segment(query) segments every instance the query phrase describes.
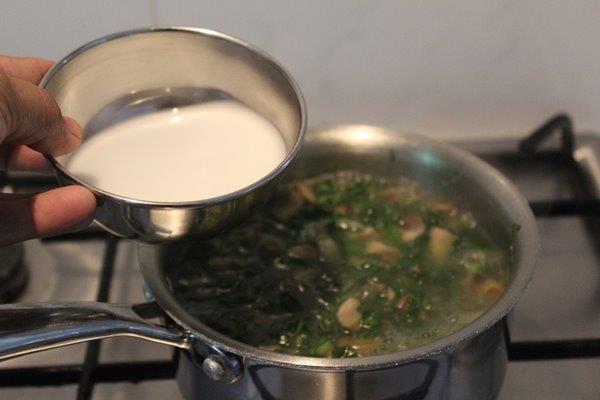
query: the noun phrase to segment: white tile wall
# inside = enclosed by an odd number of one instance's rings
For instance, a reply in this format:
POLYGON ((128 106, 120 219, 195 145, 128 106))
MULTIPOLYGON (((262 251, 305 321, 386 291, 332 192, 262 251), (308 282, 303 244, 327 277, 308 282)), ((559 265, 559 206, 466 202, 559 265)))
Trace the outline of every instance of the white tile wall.
POLYGON ((600 33, 600 2, 589 0, 570 2, 555 0, 518 0, 397 1, 316 0, 294 1, 272 0, 223 0, 218 2, 191 0, 77 1, 57 0, 51 2, 3 1, 0 7, 0 53, 33 54, 56 57, 77 45, 101 34, 151 23, 208 27, 245 38, 270 52, 286 65, 299 80, 308 101, 310 124, 356 122, 367 122, 443 136, 518 134, 528 130, 554 111, 566 110, 573 114, 578 127, 592 130, 600 128, 600 52, 596 43, 600 33))
POLYGON ((25 0, 3 0, 0 4, 0 54, 24 56, 36 56, 56 59, 85 43, 100 36, 127 29, 149 25, 151 20, 147 0, 129 0, 125 1, 113 0, 92 1, 88 0, 59 0, 47 1, 25 0))

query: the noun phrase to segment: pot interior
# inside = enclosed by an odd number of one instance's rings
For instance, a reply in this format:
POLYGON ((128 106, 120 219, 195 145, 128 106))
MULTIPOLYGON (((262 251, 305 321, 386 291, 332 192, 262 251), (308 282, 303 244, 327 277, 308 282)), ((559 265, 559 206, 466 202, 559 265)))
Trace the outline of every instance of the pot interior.
POLYGON ((412 360, 452 346, 491 326, 510 310, 523 291, 532 274, 537 250, 537 234, 535 222, 527 203, 508 180, 484 162, 464 152, 418 135, 403 134, 372 126, 344 126, 317 130, 309 133, 299 156, 286 173, 285 179, 306 178, 330 172, 350 170, 386 178, 409 177, 425 188, 459 205, 460 209, 470 211, 478 222, 500 248, 513 254, 515 262, 511 266, 508 286, 501 298, 482 315, 468 325, 450 335, 422 346, 402 352, 352 359, 324 359, 288 355, 264 351, 228 338, 207 327, 188 313, 175 299, 170 290, 169 281, 176 273, 193 243, 187 242, 152 247, 144 246, 140 249, 141 263, 145 280, 160 305, 179 323, 195 332, 198 337, 211 344, 245 357, 251 357, 267 363, 298 366, 306 368, 360 369, 412 360), (515 225, 520 227, 519 234, 514 235, 515 225))

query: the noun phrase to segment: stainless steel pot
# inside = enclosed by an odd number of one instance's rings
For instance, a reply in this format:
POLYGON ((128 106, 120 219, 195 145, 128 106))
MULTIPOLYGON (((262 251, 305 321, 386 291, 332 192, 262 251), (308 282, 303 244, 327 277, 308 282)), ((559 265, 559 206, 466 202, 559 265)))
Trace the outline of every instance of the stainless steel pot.
POLYGON ((192 236, 208 237, 227 229, 262 204, 282 173, 296 155, 305 130, 306 118, 305 104, 300 89, 288 72, 267 54, 247 43, 227 35, 204 29, 171 27, 128 31, 100 38, 79 48, 57 63, 44 78, 40 85, 52 94, 64 114, 76 119, 84 129, 84 141, 97 134, 105 127, 132 116, 159 109, 177 107, 214 100, 233 99, 240 101, 272 122, 279 130, 287 147, 287 156, 273 171, 255 183, 232 193, 209 199, 183 202, 157 202, 128 198, 95 187, 92 181, 86 181, 72 175, 68 169, 69 155, 56 158, 47 156, 54 167, 60 183, 84 185, 94 193, 99 203, 94 221, 117 236, 151 242, 173 241, 192 236))
POLYGON ((179 305, 170 291, 169 277, 185 257, 186 251, 194 243, 186 242, 157 246, 140 245, 139 254, 144 279, 156 303, 134 306, 91 303, 12 305, 0 306, 0 358, 8 358, 45 349, 84 341, 121 335, 134 336, 186 349, 177 373, 180 387, 186 399, 371 399, 491 399, 496 396, 502 383, 507 362, 501 320, 514 306, 532 276, 538 247, 536 223, 526 201, 509 181, 490 166, 471 155, 454 148, 417 135, 404 134, 369 126, 343 126, 310 133, 300 156, 288 172, 289 179, 342 169, 359 170, 381 176, 410 176, 426 187, 452 199, 464 209, 471 210, 480 223, 506 251, 514 251, 515 262, 507 290, 495 305, 469 325, 448 336, 415 349, 397 353, 353 359, 325 359, 285 355, 261 350, 225 337, 196 320, 179 305), (174 322, 167 326, 154 325, 145 320, 156 305, 174 322), (513 242, 513 224, 522 228, 513 242))

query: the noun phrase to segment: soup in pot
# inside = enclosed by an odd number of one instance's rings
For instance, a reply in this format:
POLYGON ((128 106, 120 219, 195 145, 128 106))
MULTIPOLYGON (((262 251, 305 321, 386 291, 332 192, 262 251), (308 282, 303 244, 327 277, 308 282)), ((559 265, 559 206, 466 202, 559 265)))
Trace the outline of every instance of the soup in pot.
POLYGON ((297 181, 281 186, 268 205, 239 228, 211 240, 195 243, 171 280, 176 297, 192 315, 212 328, 239 341, 274 352, 317 357, 360 357, 407 350, 448 335, 467 325, 492 305, 502 295, 509 277, 513 258, 509 250, 499 248, 468 211, 426 190, 410 179, 385 180, 350 172, 346 172, 297 181))

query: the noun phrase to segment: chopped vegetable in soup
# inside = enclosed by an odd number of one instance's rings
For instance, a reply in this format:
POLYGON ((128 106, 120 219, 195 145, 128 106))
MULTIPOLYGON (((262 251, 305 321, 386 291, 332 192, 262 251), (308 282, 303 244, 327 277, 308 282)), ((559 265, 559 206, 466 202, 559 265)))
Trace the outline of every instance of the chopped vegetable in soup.
POLYGON ((172 281, 175 295, 190 313, 214 329, 235 339, 270 351, 316 357, 359 357, 406 350, 448 335, 471 322, 495 302, 504 291, 509 275, 511 256, 500 250, 478 225, 471 214, 425 190, 412 180, 385 181, 350 172, 294 182, 282 187, 263 211, 255 215, 241 227, 209 241, 195 243, 172 281))

